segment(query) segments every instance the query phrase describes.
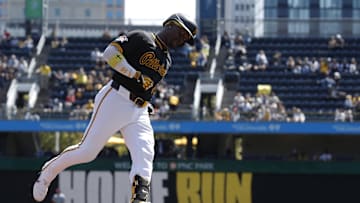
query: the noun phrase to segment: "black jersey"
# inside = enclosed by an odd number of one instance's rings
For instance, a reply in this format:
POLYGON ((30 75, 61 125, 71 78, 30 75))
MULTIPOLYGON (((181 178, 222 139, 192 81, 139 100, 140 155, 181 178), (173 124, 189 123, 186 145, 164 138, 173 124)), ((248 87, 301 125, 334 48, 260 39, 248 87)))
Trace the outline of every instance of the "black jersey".
POLYGON ((113 79, 120 83, 124 87, 137 96, 142 98, 145 100, 150 101, 157 84, 163 79, 170 67, 172 62, 168 51, 154 33, 139 30, 135 30, 130 32, 125 35, 120 36, 111 43, 113 45, 122 53, 130 65, 140 72, 145 76, 152 80, 152 85, 148 89, 144 89, 135 79, 127 77, 117 72, 114 72, 113 79))

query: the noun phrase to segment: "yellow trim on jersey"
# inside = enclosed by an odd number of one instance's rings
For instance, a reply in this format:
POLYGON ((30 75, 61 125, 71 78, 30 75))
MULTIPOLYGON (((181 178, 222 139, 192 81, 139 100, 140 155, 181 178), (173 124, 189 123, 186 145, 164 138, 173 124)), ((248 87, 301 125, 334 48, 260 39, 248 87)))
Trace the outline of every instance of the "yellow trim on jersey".
POLYGON ((122 48, 119 44, 115 42, 111 42, 111 45, 115 46, 121 54, 122 52, 123 54, 123 49, 122 48))

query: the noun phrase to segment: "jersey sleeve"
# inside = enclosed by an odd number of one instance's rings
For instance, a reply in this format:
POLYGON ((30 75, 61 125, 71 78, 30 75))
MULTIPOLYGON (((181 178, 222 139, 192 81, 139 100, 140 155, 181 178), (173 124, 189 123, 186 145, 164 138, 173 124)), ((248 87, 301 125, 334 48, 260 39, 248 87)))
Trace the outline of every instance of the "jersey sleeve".
POLYGON ((144 50, 144 48, 148 48, 149 47, 149 43, 147 41, 141 34, 142 33, 134 32, 130 32, 127 34, 121 35, 112 42, 111 41, 111 45, 115 46, 118 50, 121 53, 126 57, 124 58, 128 58, 127 55, 132 55, 140 50, 144 50))

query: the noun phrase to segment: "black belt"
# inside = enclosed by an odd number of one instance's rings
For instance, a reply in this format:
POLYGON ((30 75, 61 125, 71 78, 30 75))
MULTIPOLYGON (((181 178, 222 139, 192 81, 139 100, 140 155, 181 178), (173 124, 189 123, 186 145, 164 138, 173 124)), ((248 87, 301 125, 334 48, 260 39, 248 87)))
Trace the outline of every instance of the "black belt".
MULTIPOLYGON (((144 107, 147 103, 147 101, 142 98, 137 96, 131 92, 129 91, 130 92, 129 99, 134 102, 137 106, 142 107, 144 107)), ((118 91, 120 87, 120 83, 114 80, 113 80, 111 84, 111 87, 118 91)))

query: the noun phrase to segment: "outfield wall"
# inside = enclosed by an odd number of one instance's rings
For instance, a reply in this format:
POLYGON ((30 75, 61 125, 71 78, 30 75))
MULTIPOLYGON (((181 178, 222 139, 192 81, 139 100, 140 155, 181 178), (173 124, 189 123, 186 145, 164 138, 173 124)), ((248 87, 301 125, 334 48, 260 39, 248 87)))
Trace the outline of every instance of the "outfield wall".
MULTIPOLYGON (((152 185, 152 203, 159 203, 272 203, 337 202, 360 202, 358 191, 360 180, 360 162, 304 162, 296 161, 292 162, 278 161, 194 161, 158 160, 155 161, 152 185)), ((49 194, 52 194, 58 185, 67 197, 67 202, 82 203, 128 203, 130 195, 130 182, 128 177, 130 165, 129 160, 117 160, 99 159, 93 162, 73 167, 60 174, 51 187, 49 194)), ((2 196, 1 202, 31 202, 31 188, 36 172, 44 160, 36 159, 0 159, 0 178, 2 182, 0 189, 2 196)), ((45 202, 49 202, 50 195, 45 202)))

